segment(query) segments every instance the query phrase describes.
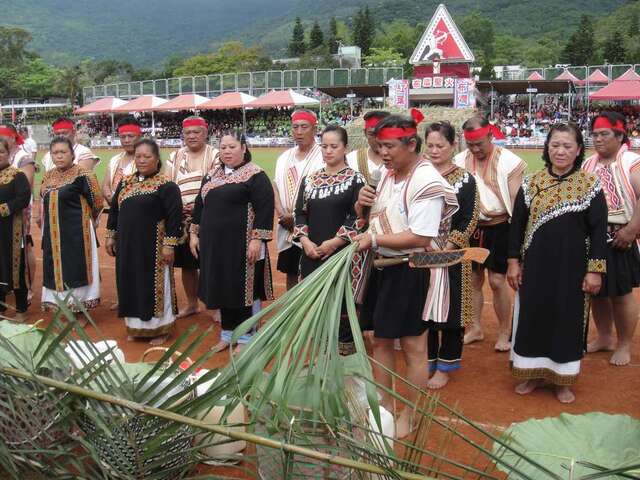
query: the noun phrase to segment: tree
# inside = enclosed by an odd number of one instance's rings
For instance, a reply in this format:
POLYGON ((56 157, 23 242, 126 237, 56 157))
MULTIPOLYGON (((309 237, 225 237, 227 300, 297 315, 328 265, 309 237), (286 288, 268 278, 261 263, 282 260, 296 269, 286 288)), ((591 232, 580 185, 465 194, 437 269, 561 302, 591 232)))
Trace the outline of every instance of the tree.
POLYGON ((564 62, 574 65, 588 65, 594 56, 595 50, 595 46, 594 27, 590 16, 586 15, 582 15, 577 29, 569 38, 562 53, 561 58, 564 62))
POLYGON ((316 50, 324 45, 324 36, 319 24, 316 20, 310 32, 309 41, 309 50, 316 50))
POLYGON ((379 48, 392 49, 399 53, 405 58, 409 58, 419 41, 423 31, 423 26, 417 26, 413 27, 404 20, 395 20, 389 23, 384 23, 380 25, 374 39, 373 46, 379 48))
POLYGON ((291 40, 289 44, 288 51, 291 56, 298 57, 305 53, 306 49, 304 32, 304 28, 300 18, 296 17, 291 40))
POLYGON ((489 56, 485 56, 482 63, 481 68, 479 75, 480 80, 495 80, 495 75, 494 64, 489 56))
POLYGON ((403 66, 405 59, 402 54, 391 48, 379 48, 373 47, 370 50, 370 54, 363 58, 363 65, 367 67, 403 66))
POLYGON ((352 35, 354 44, 360 47, 363 55, 364 56, 368 55, 373 42, 375 31, 374 21, 368 6, 363 9, 361 8, 356 15, 353 24, 353 30, 352 35))
POLYGON ((614 30, 608 34, 602 46, 602 53, 606 62, 611 63, 622 63, 626 61, 626 54, 623 35, 619 30, 614 30))
POLYGON ((232 41, 224 43, 215 53, 204 54, 200 54, 187 58, 177 67, 172 72, 172 76, 206 75, 217 73, 244 72, 264 69, 265 66, 270 66, 271 61, 260 47, 254 46, 246 48, 241 42, 232 41))
POLYGON ((631 13, 629 21, 629 26, 627 35, 630 37, 634 37, 640 34, 640 14, 638 9, 634 9, 631 13))
POLYGON ((340 39, 338 35, 338 26, 337 22, 336 17, 332 16, 330 20, 329 27, 329 35, 327 39, 327 45, 331 54, 335 54, 338 53, 338 43, 340 39))
POLYGON ((494 57, 494 48, 495 34, 492 20, 478 12, 473 12, 463 17, 459 24, 460 29, 463 36, 471 48, 482 56, 494 57))
POLYGON ((60 71, 55 84, 57 91, 64 95, 71 100, 72 103, 76 103, 78 99, 82 86, 83 69, 81 65, 66 66, 60 71))
POLYGON ((30 53, 26 50, 26 46, 32 39, 31 33, 21 28, 0 26, 0 57, 5 66, 13 66, 21 64, 25 58, 30 53))

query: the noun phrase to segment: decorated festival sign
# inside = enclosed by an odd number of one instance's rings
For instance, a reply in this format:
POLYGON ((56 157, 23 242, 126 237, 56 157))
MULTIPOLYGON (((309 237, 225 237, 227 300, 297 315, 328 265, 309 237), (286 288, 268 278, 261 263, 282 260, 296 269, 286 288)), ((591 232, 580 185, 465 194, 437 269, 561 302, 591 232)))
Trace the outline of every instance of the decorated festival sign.
POLYGON ((422 36, 411 57, 410 63, 414 65, 455 62, 455 63, 466 62, 475 62, 475 57, 465 41, 445 6, 440 4, 422 36))
POLYGON ((475 107, 474 85, 474 81, 471 79, 456 78, 454 84, 454 108, 458 109, 471 108, 475 107))
POLYGON ((409 102, 409 80, 397 80, 393 79, 388 82, 389 88, 389 97, 388 102, 390 107, 408 108, 409 102))

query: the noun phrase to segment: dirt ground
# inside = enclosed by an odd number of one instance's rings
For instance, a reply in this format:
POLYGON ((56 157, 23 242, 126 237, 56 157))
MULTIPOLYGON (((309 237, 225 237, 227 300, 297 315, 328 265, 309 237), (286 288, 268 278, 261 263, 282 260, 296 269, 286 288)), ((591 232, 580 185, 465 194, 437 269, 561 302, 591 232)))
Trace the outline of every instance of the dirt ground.
MULTIPOLYGON (((615 367, 608 364, 610 353, 605 352, 587 355, 582 363, 582 373, 574 390, 577 398, 572 405, 563 405, 556 400, 551 390, 540 390, 523 397, 514 393, 515 380, 511 377, 507 353, 497 353, 493 350, 497 325, 491 302, 491 294, 488 288, 485 294, 485 306, 482 316, 486 331, 485 341, 468 346, 464 349, 462 369, 454 374, 448 386, 440 392, 441 399, 451 405, 456 405, 466 417, 486 426, 494 426, 500 429, 505 428, 513 422, 558 415, 564 412, 576 414, 596 411, 640 417, 640 333, 636 334, 631 365, 623 367, 615 367)), ((117 340, 125 352, 127 361, 139 361, 141 355, 149 346, 145 341, 127 342, 124 323, 109 308, 116 300, 114 261, 100 248, 102 304, 90 313, 106 338, 117 340)), ((40 312, 41 274, 40 232, 34 225, 33 230, 38 264, 35 285, 35 297, 28 313, 30 323, 51 314, 40 312)), ((201 329, 209 327, 213 322, 209 312, 205 311, 194 316, 178 321, 176 334, 195 324, 201 329)), ((282 295, 285 287, 285 279, 272 264, 276 295, 282 295)), ((228 353, 224 352, 216 355, 210 363, 210 367, 222 365, 228 360, 228 353)), ((218 324, 209 341, 202 345, 197 355, 218 341, 219 328, 218 324)), ((179 272, 175 272, 179 304, 184 305, 184 296, 181 285, 179 272)), ((275 260, 274 242, 270 242, 271 258, 275 260)), ((104 226, 97 233, 101 242, 104 238, 104 226)), ((595 333, 592 323, 590 337, 595 333)), ((205 469, 212 474, 217 470, 205 469)), ((399 354, 396 360, 401 363, 399 354)))

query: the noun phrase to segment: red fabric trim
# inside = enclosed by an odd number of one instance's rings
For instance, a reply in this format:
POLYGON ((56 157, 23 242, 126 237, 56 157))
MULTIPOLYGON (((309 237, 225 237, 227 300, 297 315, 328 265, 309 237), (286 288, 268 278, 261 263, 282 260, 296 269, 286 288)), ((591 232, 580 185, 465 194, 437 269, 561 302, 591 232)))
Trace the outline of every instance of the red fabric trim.
POLYGON ((298 112, 294 112, 291 117, 291 121, 293 122, 300 121, 306 121, 314 125, 317 123, 317 119, 315 115, 309 112, 300 111, 298 112))
POLYGON ((464 130, 464 136, 466 140, 470 141, 474 141, 486 136, 491 132, 491 125, 487 125, 486 127, 483 127, 472 130, 464 130))
POLYGON ((376 138, 380 140, 397 139, 403 138, 415 135, 417 134, 417 129, 415 128, 386 127, 377 132, 376 138))
POLYGON ((56 133, 60 130, 75 130, 75 126, 73 122, 69 121, 60 121, 53 124, 52 125, 53 132, 56 133))
POLYGON ((8 127, 0 127, 0 136, 5 137, 9 137, 14 138, 17 145, 21 145, 24 144, 24 138, 12 129, 8 127))
POLYGON ((141 128, 137 125, 133 124, 125 124, 127 125, 123 125, 118 128, 118 133, 121 135, 128 133, 131 133, 138 136, 141 136, 142 134, 141 128))
POLYGON ((498 140, 502 140, 506 138, 502 131, 495 125, 491 124, 490 127, 491 132, 494 139, 498 140))
POLYGON ((206 129, 208 129, 208 123, 203 119, 198 119, 200 118, 196 119, 185 119, 182 124, 183 129, 190 127, 202 127, 206 129))
POLYGON ((601 116, 596 118, 593 126, 593 130, 598 129, 609 129, 620 132, 627 133, 624 125, 622 121, 617 121, 613 125, 608 118, 601 116))
POLYGON ((376 117, 371 117, 365 121, 365 129, 372 129, 376 127, 378 123, 382 120, 382 118, 376 117))

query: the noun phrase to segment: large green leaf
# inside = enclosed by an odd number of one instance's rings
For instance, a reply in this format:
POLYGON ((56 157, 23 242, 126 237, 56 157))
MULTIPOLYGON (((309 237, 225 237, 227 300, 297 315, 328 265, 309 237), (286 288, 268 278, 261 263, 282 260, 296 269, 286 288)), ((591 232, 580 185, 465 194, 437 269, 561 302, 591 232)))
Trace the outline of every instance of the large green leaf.
MULTIPOLYGON (((581 415, 563 414, 557 417, 541 419, 534 419, 511 425, 504 435, 509 439, 511 445, 539 462, 563 478, 577 479, 604 469, 608 470, 640 463, 640 421, 626 415, 612 415, 596 412, 581 415)), ((535 477, 537 470, 532 465, 523 463, 517 455, 508 452, 501 458, 509 464, 514 465, 519 462, 519 469, 535 477)), ((501 465, 500 470, 507 471, 505 467, 501 465)), ((640 471, 636 470, 634 475, 640 475, 640 471)))

